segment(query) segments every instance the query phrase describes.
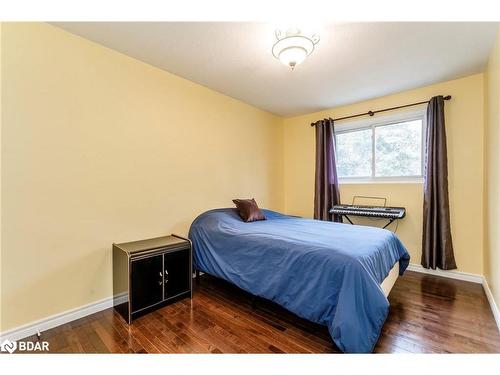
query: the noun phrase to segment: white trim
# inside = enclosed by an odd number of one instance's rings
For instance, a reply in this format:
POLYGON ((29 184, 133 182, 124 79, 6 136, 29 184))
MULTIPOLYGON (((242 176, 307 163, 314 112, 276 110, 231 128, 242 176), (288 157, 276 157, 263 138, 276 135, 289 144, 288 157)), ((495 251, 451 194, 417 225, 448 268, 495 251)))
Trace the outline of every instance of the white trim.
POLYGON ((418 184, 422 185, 424 182, 424 177, 420 176, 415 177, 412 176, 408 177, 400 177, 388 178, 390 177, 384 178, 385 177, 372 178, 368 177, 364 178, 358 177, 360 178, 349 177, 339 178, 339 184, 418 184))
POLYGON ((11 341, 16 341, 27 337, 70 322, 84 317, 107 309, 113 307, 113 297, 109 297, 77 308, 76 308, 38 320, 0 333, 0 342, 8 338, 11 341))
POLYGON ((345 120, 339 120, 335 122, 336 134, 338 133, 347 132, 364 128, 370 128, 373 126, 394 124, 395 123, 421 119, 425 120, 426 108, 427 107, 419 109, 402 111, 390 114, 380 115, 378 114, 373 117, 366 117, 362 119, 352 120, 347 119, 345 120))
POLYGON ((483 283, 483 288, 485 292, 486 296, 488 300, 494 317, 499 331, 500 333, 500 312, 499 307, 498 307, 491 291, 487 282, 486 278, 484 278, 483 283))
POLYGON ((128 292, 126 291, 121 293, 120 293, 114 296, 113 298, 114 300, 117 305, 128 302, 128 292))
POLYGON ((418 264, 410 264, 407 269, 412 271, 439 276, 455 279, 477 283, 482 284, 484 279, 483 276, 475 274, 468 273, 452 270, 448 270, 446 271, 437 269, 435 270, 431 269, 427 269, 418 264))

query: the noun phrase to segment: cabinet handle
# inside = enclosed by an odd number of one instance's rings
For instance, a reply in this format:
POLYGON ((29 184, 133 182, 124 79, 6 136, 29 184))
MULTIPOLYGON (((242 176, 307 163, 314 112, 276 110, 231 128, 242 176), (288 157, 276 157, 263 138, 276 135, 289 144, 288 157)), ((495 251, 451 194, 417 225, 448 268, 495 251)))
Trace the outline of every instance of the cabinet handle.
POLYGON ((159 273, 160 278, 161 277, 163 277, 163 275, 161 271, 159 273))
POLYGON ((160 286, 164 284, 162 283, 164 282, 160 281, 158 283, 160 286))

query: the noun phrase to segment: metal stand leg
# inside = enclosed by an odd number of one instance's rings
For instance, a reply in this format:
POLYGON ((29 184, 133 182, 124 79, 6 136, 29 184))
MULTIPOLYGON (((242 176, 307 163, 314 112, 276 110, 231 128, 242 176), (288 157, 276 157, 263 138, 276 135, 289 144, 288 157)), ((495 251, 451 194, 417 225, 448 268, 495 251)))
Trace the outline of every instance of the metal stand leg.
POLYGON ((347 215, 343 215, 349 222, 351 225, 355 225, 354 224, 347 215))
POLYGON ((389 222, 381 229, 384 229, 390 225, 391 223, 395 221, 395 219, 389 219, 389 222))

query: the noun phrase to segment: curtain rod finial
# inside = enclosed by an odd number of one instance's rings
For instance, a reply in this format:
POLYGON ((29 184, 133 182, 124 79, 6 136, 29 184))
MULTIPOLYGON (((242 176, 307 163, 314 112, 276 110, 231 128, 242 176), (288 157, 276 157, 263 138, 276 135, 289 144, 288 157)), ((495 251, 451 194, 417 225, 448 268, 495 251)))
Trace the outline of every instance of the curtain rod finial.
POLYGON ((448 95, 443 98, 445 100, 450 100, 452 98, 451 95, 448 95))

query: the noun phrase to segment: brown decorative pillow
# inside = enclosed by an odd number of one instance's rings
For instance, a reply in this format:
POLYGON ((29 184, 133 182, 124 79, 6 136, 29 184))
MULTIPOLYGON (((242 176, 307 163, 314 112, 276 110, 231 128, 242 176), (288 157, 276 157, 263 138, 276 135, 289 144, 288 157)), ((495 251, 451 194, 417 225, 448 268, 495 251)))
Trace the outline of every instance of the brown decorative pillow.
POLYGON ((236 206, 239 212, 240 216, 244 222, 249 222, 261 220, 266 220, 265 216, 258 206, 255 200, 253 199, 234 199, 233 202, 236 206))

